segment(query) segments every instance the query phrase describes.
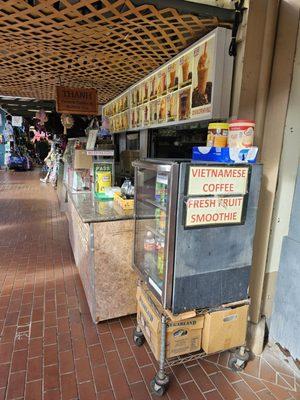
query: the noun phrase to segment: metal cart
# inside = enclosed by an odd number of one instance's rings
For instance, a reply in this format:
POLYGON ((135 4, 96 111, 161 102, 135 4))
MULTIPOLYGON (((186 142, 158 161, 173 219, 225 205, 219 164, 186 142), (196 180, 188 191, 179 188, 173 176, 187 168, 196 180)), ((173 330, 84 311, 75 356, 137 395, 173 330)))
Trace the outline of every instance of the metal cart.
MULTIPOLYGON (((166 349, 167 321, 167 317, 163 312, 161 315, 161 339, 160 348, 159 367, 157 372, 150 383, 150 388, 152 393, 160 397, 167 391, 169 383, 169 378, 166 372, 167 368, 182 364, 186 362, 193 361, 202 358, 207 355, 218 354, 219 352, 206 354, 203 350, 196 352, 170 358, 166 358, 166 349)), ((250 354, 245 344, 244 345, 225 350, 232 352, 228 361, 228 366, 232 371, 237 372, 242 371, 245 367, 250 356, 250 354)), ((139 348, 143 345, 146 339, 142 329, 138 324, 133 333, 133 341, 139 348)), ((211 310, 196 310, 197 315, 203 314, 211 310)), ((249 300, 238 302, 235 305, 249 304, 249 300)))
MULTIPOLYGON (((135 223, 133 264, 141 278, 163 309, 168 310, 175 316, 190 310, 209 310, 222 305, 242 301, 248 298, 249 279, 252 261, 253 243, 262 172, 262 165, 252 164, 199 163, 186 160, 146 160, 132 163, 135 167, 135 223)), ((165 367, 204 356, 203 352, 166 361, 166 315, 161 313, 162 332, 159 370, 151 384, 153 391, 159 395, 163 394, 168 384, 168 378, 165 373, 165 367)), ((241 370, 250 356, 246 348, 242 346, 231 354, 229 365, 234 370, 241 370)), ((134 334, 134 342, 138 345, 142 345, 144 340, 142 329, 138 326, 134 334)))

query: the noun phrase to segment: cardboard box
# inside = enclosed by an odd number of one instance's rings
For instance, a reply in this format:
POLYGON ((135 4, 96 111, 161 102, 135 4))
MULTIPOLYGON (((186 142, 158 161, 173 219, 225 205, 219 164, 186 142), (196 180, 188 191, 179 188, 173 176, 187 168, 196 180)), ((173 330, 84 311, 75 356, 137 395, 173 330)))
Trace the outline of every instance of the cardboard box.
POLYGON ((211 162, 236 163, 255 163, 257 158, 258 151, 257 147, 244 148, 214 147, 201 146, 199 147, 193 147, 193 152, 192 159, 194 160, 211 162))
POLYGON ((244 345, 246 336, 248 313, 249 305, 243 305, 239 307, 217 311, 209 312, 205 314, 202 344, 203 350, 208 354, 217 352, 244 345))
MULTIPOLYGON (((166 358, 170 358, 181 355, 199 351, 201 347, 202 332, 204 320, 204 316, 196 316, 192 318, 186 318, 185 313, 170 319, 170 313, 168 313, 167 322, 166 349, 166 358)), ((159 360, 161 339, 161 317, 163 310, 158 304, 151 292, 139 286, 137 292, 137 300, 138 304, 137 311, 137 320, 150 347, 156 359, 159 360)))
POLYGON ((81 150, 75 149, 74 154, 74 158, 73 167, 75 170, 82 169, 91 169, 93 164, 92 160, 92 156, 87 155, 86 150, 81 150))

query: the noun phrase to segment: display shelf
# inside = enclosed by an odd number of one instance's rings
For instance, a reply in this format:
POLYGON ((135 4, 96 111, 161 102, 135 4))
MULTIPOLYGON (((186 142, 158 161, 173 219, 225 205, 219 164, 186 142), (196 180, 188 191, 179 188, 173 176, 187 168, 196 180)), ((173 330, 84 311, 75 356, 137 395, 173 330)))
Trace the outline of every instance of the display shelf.
POLYGON ((157 208, 159 208, 163 211, 166 212, 167 208, 164 206, 163 206, 159 203, 153 200, 149 199, 145 199, 143 200, 139 200, 147 204, 151 204, 153 206, 157 208))
POLYGON ((147 230, 151 231, 154 235, 163 239, 165 239, 165 234, 164 234, 160 232, 156 229, 148 225, 147 227, 146 225, 146 230, 147 230))
POLYGON ((141 268, 145 271, 147 271, 147 280, 150 285, 154 288, 156 292, 160 295, 162 294, 163 286, 164 282, 163 281, 158 275, 156 272, 157 270, 157 257, 153 258, 151 262, 150 263, 150 268, 147 268, 144 261, 145 253, 143 249, 142 251, 138 251, 137 258, 138 258, 143 261, 141 261, 141 268))

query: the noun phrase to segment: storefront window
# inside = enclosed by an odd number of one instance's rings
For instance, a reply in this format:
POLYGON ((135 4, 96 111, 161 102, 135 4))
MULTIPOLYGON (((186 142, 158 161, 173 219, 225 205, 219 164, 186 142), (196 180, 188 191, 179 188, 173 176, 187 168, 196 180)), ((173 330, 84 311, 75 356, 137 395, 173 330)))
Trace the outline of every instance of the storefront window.
POLYGON ((129 150, 139 150, 139 134, 137 133, 133 133, 131 134, 127 134, 126 139, 126 149, 129 150))
POLYGON ((150 148, 150 157, 157 158, 191 158, 192 154, 192 146, 206 146, 207 125, 195 124, 192 125, 188 125, 149 130, 150 148))

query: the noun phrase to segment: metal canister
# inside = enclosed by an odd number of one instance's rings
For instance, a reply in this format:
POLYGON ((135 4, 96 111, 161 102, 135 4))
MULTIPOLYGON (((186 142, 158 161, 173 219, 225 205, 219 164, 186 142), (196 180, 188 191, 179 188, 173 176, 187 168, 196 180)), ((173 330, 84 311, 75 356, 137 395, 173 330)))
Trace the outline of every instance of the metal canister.
POLYGON ((254 136, 255 122, 251 120, 233 120, 229 122, 228 145, 230 147, 253 147, 254 136))

